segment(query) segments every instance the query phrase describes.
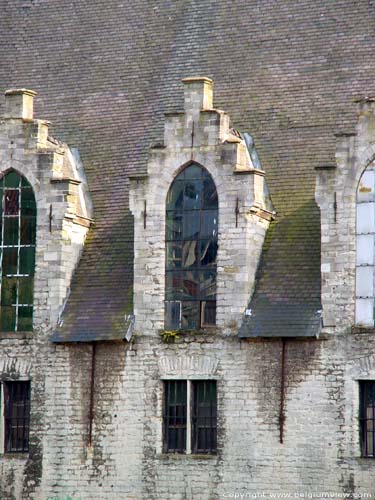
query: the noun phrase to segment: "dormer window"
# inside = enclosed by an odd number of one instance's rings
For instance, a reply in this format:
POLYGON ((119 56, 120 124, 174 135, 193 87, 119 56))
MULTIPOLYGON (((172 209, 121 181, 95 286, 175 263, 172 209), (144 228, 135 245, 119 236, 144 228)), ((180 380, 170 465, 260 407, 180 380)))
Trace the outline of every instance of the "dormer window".
MULTIPOLYGON (((130 176, 130 209, 134 216, 134 331, 158 331, 199 330, 214 326, 210 332, 232 331, 245 320, 243 313, 253 292, 256 272, 266 232, 273 217, 265 181, 265 172, 254 166, 260 166, 254 151, 254 145, 229 128, 230 118, 224 111, 214 108, 212 100, 212 81, 205 77, 191 77, 184 80, 184 111, 166 113, 163 142, 150 147, 147 173, 130 176), (226 236, 218 238, 218 201, 220 201, 220 235, 226 236)), ((249 336, 245 330, 243 336, 249 336)))
POLYGON ((190 163, 175 179, 170 187, 167 197, 166 210, 166 281, 165 328, 174 329, 198 329, 203 327, 215 325, 216 317, 216 273, 218 229, 218 201, 216 187, 210 174, 206 169, 195 163, 190 163))
POLYGON ((35 262, 36 216, 36 204, 33 189, 26 179, 14 170, 10 171, 0 179, 1 207, 1 253, 0 257, 1 275, 0 281, 1 293, 0 318, 0 331, 32 331, 34 274, 35 262))

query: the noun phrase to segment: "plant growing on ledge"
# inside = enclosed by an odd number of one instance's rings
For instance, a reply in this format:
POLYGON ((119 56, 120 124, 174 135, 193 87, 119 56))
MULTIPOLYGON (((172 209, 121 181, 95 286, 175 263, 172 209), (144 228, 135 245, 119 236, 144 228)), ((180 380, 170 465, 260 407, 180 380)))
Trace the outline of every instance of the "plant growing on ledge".
POLYGON ((179 338, 179 334, 178 336, 179 331, 177 330, 162 330, 160 333, 161 337, 162 335, 162 340, 167 343, 173 343, 175 340, 179 338))

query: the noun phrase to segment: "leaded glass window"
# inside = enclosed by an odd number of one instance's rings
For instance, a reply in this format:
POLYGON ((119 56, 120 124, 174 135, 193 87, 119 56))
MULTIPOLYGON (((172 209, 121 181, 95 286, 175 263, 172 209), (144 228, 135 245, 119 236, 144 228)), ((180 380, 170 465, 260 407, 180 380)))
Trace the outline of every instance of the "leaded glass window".
POLYGON ((27 331, 32 330, 34 273, 35 263, 36 217, 36 206, 34 194, 31 186, 26 179, 12 169, 4 176, 0 180, 1 208, 1 223, 0 268, 1 272, 0 277, 1 296, 0 313, 0 331, 27 331))
POLYGON ((372 162, 363 173, 359 183, 357 191, 356 210, 356 325, 364 327, 374 327, 375 295, 375 162, 372 162))
POLYGON ((175 178, 168 192, 166 211, 166 286, 165 327, 172 329, 194 329, 215 324, 216 316, 216 274, 218 239, 218 201, 216 188, 211 176, 206 169, 194 163, 188 166, 175 178))

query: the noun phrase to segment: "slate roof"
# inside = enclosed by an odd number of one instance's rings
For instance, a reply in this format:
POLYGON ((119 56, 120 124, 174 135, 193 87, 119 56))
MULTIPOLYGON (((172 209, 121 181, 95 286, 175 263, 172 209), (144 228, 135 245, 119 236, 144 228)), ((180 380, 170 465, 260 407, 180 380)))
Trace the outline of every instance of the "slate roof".
POLYGON ((353 97, 374 94, 375 46, 374 30, 375 12, 373 3, 366 0, 325 2, 318 0, 238 0, 231 2, 224 0, 135 0, 128 2, 117 0, 79 0, 68 2, 57 0, 2 0, 0 22, 1 42, 0 86, 2 90, 14 87, 27 87, 39 92, 36 102, 36 116, 53 122, 53 136, 79 149, 93 199, 95 221, 72 285, 72 291, 65 310, 60 339, 87 340, 121 338, 127 326, 126 318, 132 307, 132 219, 128 211, 128 174, 145 171, 148 145, 163 137, 163 113, 182 107, 182 77, 206 75, 215 81, 215 106, 228 112, 236 129, 251 133, 255 140, 259 156, 265 169, 274 207, 278 215, 268 234, 258 275, 253 307, 266 301, 271 311, 275 305, 309 305, 313 311, 320 308, 320 245, 319 212, 314 200, 315 166, 334 163, 335 131, 352 131, 356 118, 353 97))
POLYGON ((258 292, 252 301, 239 331, 239 338, 274 337, 282 337, 286 338, 303 337, 319 337, 322 324, 322 311, 317 309, 315 304, 311 303, 276 303, 262 297, 258 292))

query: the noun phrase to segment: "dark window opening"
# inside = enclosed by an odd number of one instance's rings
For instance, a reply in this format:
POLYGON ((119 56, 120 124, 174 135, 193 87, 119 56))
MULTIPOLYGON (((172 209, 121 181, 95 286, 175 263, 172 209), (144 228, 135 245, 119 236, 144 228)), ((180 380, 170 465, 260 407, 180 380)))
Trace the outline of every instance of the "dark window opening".
POLYGON ((166 288, 165 327, 173 329, 195 329, 205 326, 215 325, 216 317, 216 273, 218 226, 218 203, 216 187, 209 173, 203 168, 196 164, 191 164, 180 173, 173 182, 167 195, 166 228, 166 288))
POLYGON ((169 453, 185 453, 190 450, 193 454, 211 454, 216 452, 217 448, 217 394, 216 381, 166 381, 164 384, 164 416, 163 420, 164 426, 164 452, 169 453), (190 434, 191 439, 191 443, 186 442, 190 434))
POLYGON ((35 262, 36 216, 36 206, 34 194, 31 185, 20 175, 12 170, 0 179, 0 193, 1 197, 0 212, 0 290, 0 331, 32 331, 34 274, 35 262))
POLYGON ((186 381, 169 381, 165 383, 165 396, 164 419, 164 451, 174 453, 184 453, 186 449, 187 409, 187 385, 186 381))
POLYGON ((4 388, 4 410, 5 436, 4 451, 9 453, 28 452, 29 448, 29 433, 30 411, 30 382, 5 382, 3 386, 4 388))
POLYGON ((216 452, 217 446, 217 406, 216 381, 194 381, 192 385, 193 389, 192 425, 192 452, 197 454, 202 453, 212 453, 216 452))

